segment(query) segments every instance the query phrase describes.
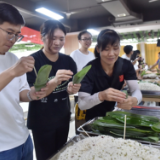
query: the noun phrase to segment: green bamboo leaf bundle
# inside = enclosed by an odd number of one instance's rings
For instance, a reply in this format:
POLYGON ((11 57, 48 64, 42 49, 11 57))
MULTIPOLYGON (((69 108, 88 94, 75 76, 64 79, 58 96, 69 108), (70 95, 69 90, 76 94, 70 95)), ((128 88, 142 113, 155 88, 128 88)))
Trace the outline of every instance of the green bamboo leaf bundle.
POLYGON ((92 65, 88 65, 90 66, 87 66, 80 71, 76 74, 74 75, 73 80, 73 84, 79 84, 83 79, 90 69, 91 69, 92 65))
POLYGON ((93 132, 98 133, 109 135, 116 137, 123 137, 124 127, 124 118, 125 114, 127 116, 126 121, 126 137, 128 138, 140 140, 150 141, 154 142, 158 142, 160 139, 160 122, 158 118, 157 117, 142 115, 134 114, 129 112, 121 111, 116 111, 114 112, 108 112, 105 117, 102 117, 98 119, 91 124, 91 128, 93 132))
POLYGON ((156 124, 152 125, 152 128, 151 126, 152 130, 154 130, 156 132, 160 132, 160 122, 158 123, 154 123, 156 124))
POLYGON ((36 78, 36 80, 34 84, 35 89, 37 90, 35 91, 39 91, 46 86, 46 84, 48 81, 49 75, 51 71, 52 67, 51 65, 46 65, 42 66, 38 72, 38 74, 36 78))
POLYGON ((157 117, 156 117, 141 115, 133 114, 128 112, 120 111, 117 111, 113 112, 107 112, 107 116, 112 116, 110 117, 114 118, 120 122, 124 123, 124 116, 127 115, 126 123, 129 125, 142 126, 146 127, 150 127, 154 124, 160 121, 159 120, 157 117))
POLYGON ((122 90, 122 93, 123 91, 126 95, 126 100, 128 98, 128 94, 127 90, 122 90))

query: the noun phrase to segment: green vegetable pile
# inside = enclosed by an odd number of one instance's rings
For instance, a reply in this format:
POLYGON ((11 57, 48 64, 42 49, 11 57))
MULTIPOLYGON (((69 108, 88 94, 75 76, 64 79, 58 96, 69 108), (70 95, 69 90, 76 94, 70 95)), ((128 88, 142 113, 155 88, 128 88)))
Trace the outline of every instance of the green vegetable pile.
POLYGON ((160 138, 160 134, 159 136, 160 130, 160 122, 158 118, 150 116, 133 114, 128 112, 122 111, 117 111, 113 112, 108 112, 105 117, 100 118, 95 121, 91 124, 92 131, 96 133, 102 133, 100 134, 110 135, 116 137, 123 137, 124 129, 124 119, 125 115, 127 116, 126 121, 126 138, 134 139, 152 142, 158 142, 160 138))
POLYGON ((87 66, 80 71, 76 74, 74 75, 73 80, 73 84, 79 84, 83 79, 90 69, 91 69, 92 65, 88 65, 90 66, 87 66))
POLYGON ((36 80, 34 84, 34 86, 37 92, 38 91, 39 91, 46 86, 47 81, 48 83, 48 78, 51 71, 52 67, 51 65, 46 65, 42 66, 38 72, 38 74, 36 78, 36 80))

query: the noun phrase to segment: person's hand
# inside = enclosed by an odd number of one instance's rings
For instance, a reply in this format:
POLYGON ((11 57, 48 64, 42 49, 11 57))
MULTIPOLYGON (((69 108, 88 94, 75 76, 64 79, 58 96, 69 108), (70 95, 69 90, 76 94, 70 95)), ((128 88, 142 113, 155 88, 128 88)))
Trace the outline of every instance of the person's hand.
POLYGON ((23 57, 20 59, 19 60, 12 68, 12 74, 15 76, 13 77, 18 77, 28 72, 31 72, 33 70, 35 61, 33 57, 31 56, 27 56, 29 57, 23 57))
POLYGON ((117 107, 122 109, 129 110, 134 106, 136 106, 138 102, 136 98, 134 97, 127 96, 129 97, 126 99, 125 100, 123 103, 119 102, 117 103, 117 107))
POLYGON ((50 81, 53 81, 58 85, 62 83, 62 81, 66 81, 72 78, 73 72, 69 70, 58 70, 53 80, 50 81))
POLYGON ((108 89, 107 89, 101 92, 99 92, 99 100, 102 101, 106 100, 107 101, 121 102, 122 103, 125 101, 126 95, 125 93, 115 89, 111 88, 110 88, 108 89))
POLYGON ((140 73, 141 72, 145 71, 144 67, 143 69, 140 69, 140 73))
POLYGON ((48 89, 48 84, 47 82, 46 87, 42 88, 40 91, 36 92, 34 85, 33 88, 32 86, 30 92, 30 96, 32 100, 39 100, 47 96, 47 92, 49 88, 48 89))
POLYGON ((73 84, 73 82, 72 82, 68 83, 68 85, 67 90, 69 94, 74 94, 78 92, 81 86, 81 84, 73 84))
POLYGON ((140 59, 140 57, 138 57, 134 60, 139 61, 140 59))

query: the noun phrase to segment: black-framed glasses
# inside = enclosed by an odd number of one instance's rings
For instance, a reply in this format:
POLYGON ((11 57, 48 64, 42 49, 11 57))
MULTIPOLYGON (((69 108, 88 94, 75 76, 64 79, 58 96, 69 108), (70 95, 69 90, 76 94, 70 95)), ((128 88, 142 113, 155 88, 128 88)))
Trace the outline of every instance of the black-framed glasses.
POLYGON ((7 39, 8 40, 12 41, 14 38, 16 42, 20 42, 24 37, 24 36, 20 34, 18 35, 12 33, 5 30, 1 28, 0 29, 8 34, 7 35, 6 37, 7 39))
POLYGON ((92 41, 92 38, 84 38, 86 39, 82 39, 80 40, 87 41, 92 41))

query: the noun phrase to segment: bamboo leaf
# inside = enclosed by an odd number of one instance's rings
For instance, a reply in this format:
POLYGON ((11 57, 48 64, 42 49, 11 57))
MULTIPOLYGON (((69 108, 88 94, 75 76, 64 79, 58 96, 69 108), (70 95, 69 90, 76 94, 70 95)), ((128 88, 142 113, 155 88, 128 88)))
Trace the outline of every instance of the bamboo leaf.
POLYGON ((79 84, 83 79, 90 69, 91 69, 92 65, 88 65, 90 66, 87 66, 80 71, 76 74, 74 75, 73 80, 73 84, 79 84))
POLYGON ((38 74, 36 78, 36 80, 34 84, 36 91, 40 91, 41 89, 45 87, 48 80, 49 75, 51 71, 52 67, 51 65, 46 65, 42 66, 38 72, 38 74))

